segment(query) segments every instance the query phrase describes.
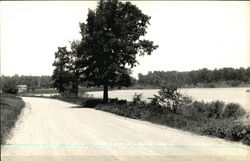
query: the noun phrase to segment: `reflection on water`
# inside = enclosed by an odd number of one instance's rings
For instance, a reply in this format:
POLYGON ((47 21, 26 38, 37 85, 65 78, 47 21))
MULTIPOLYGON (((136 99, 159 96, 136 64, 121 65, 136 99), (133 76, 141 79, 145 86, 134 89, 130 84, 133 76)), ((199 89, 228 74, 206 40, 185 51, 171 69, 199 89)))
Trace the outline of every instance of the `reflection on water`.
MULTIPOLYGON (((179 90, 181 93, 192 97, 193 99, 198 100, 210 101, 217 100, 221 100, 227 103, 232 102, 242 104, 240 105, 249 111, 250 111, 250 92, 245 92, 250 89, 248 88, 243 87, 245 88, 183 88, 179 90)), ((142 93, 142 99, 147 100, 147 98, 152 98, 154 94, 159 94, 156 92, 160 91, 156 89, 146 89, 142 90, 119 90, 109 91, 109 97, 112 98, 126 99, 131 102, 133 96, 136 92, 138 94, 142 93)), ((101 98, 103 93, 100 91, 96 92, 87 92, 94 97, 96 97, 101 98)))

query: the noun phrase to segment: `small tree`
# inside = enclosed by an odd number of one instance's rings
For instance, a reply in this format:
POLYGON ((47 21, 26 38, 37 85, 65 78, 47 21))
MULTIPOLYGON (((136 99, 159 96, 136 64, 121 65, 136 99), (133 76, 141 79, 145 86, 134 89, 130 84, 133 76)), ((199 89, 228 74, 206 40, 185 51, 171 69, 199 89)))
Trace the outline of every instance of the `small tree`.
POLYGON ((189 97, 182 95, 178 89, 179 87, 180 86, 178 81, 171 80, 173 81, 166 82, 162 81, 159 85, 160 87, 159 95, 154 95, 154 97, 151 102, 151 103, 159 105, 162 107, 167 109, 175 113, 179 113, 181 109, 181 106, 186 105, 191 103, 192 101, 189 97))
POLYGON ((154 95, 158 102, 161 106, 169 108, 172 111, 177 112, 179 106, 181 94, 177 91, 177 85, 174 83, 167 83, 163 86, 161 86, 161 88, 159 92, 158 91, 159 95, 160 96, 154 95))
POLYGON ((100 0, 97 8, 95 11, 89 10, 87 21, 87 23, 82 23, 80 24, 82 39, 81 45, 79 45, 78 52, 80 72, 82 80, 88 81, 90 86, 104 86, 103 98, 104 102, 108 102, 108 86, 128 86, 131 84, 129 75, 132 68, 136 66, 137 62, 136 58, 137 54, 142 55, 149 55, 157 48, 152 41, 140 39, 146 34, 146 30, 150 17, 144 14, 134 5, 129 2, 123 3, 116 0, 100 0))
POLYGON ((71 52, 67 51, 66 47, 58 47, 58 51, 56 52, 55 53, 55 60, 53 64, 54 67, 55 65, 55 68, 53 72, 52 78, 54 81, 54 87, 58 89, 59 91, 59 93, 61 93, 65 92, 68 88, 72 79, 72 74, 70 70, 71 69, 71 65, 70 61, 71 57, 71 52))

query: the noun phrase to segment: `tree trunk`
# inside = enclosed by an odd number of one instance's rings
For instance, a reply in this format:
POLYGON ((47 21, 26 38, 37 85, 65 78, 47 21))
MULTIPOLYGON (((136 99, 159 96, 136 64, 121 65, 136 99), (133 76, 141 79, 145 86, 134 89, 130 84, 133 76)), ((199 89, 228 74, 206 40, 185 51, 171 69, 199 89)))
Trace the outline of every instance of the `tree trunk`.
POLYGON ((103 98, 103 102, 106 103, 108 103, 108 84, 106 84, 108 83, 104 84, 103 98))

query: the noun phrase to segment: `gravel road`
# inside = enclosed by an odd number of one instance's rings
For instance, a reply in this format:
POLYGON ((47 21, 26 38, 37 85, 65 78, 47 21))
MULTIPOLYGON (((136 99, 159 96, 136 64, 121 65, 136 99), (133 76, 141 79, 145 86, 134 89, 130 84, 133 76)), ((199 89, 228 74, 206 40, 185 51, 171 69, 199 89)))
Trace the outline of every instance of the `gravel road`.
POLYGON ((59 161, 65 161, 86 160, 90 161, 109 160, 121 161, 130 160, 138 161, 143 160, 177 160, 189 160, 210 160, 247 161, 250 157, 250 147, 237 143, 230 142, 220 139, 196 135, 176 129, 158 125, 143 121, 126 118, 114 115, 109 113, 88 108, 81 108, 77 105, 64 102, 58 100, 42 98, 22 97, 26 105, 12 133, 14 135, 7 141, 7 145, 1 145, 1 160, 12 161, 29 161, 33 160, 42 161, 48 160, 59 161))

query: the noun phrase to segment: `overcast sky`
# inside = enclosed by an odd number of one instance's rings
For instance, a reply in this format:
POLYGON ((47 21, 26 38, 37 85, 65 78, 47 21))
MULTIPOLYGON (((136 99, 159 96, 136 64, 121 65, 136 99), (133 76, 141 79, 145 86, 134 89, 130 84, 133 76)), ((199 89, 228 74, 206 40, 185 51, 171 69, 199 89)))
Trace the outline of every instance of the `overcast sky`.
MULTIPOLYGON (((138 58, 140 64, 133 70, 133 76, 137 77, 138 73, 146 74, 148 71, 161 70, 165 71, 169 70, 186 71, 200 69, 205 67, 209 69, 228 67, 246 67, 250 66, 250 2, 212 1, 197 2, 185 1, 131 1, 138 6, 143 12, 151 17, 150 24, 146 38, 154 41, 160 47, 150 56, 146 56, 138 58)), ((95 9, 97 2, 90 1, 76 1, 72 2, 68 1, 41 1, 29 2, 1 1, 0 15, 1 25, 1 74, 8 75, 51 75, 53 72, 52 64, 54 60, 54 54, 58 46, 69 46, 69 41, 81 39, 79 23, 85 21, 88 12, 88 8, 95 9)))

